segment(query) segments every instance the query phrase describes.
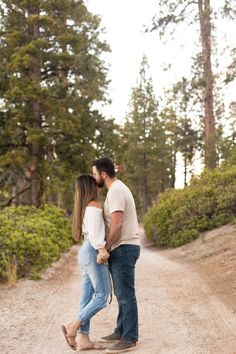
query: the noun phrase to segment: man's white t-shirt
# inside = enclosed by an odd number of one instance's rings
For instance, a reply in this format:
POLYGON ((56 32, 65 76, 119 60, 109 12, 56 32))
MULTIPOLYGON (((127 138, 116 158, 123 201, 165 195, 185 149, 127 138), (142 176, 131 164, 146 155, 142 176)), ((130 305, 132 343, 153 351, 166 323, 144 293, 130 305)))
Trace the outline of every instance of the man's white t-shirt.
POLYGON ((110 228, 111 222, 111 214, 116 211, 123 211, 123 226, 121 232, 121 237, 116 243, 112 245, 111 250, 113 250, 123 244, 140 245, 140 242, 138 232, 138 223, 136 209, 134 199, 131 192, 127 186, 120 180, 117 180, 113 182, 108 191, 104 205, 104 212, 105 222, 108 229, 110 228))

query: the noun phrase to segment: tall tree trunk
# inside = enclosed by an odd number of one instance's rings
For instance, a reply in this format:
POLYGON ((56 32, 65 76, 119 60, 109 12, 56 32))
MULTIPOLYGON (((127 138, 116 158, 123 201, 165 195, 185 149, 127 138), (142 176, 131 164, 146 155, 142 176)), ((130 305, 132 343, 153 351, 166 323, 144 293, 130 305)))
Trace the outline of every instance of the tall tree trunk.
POLYGON ((177 155, 176 146, 174 146, 174 150, 172 152, 172 163, 171 176, 171 180, 170 184, 172 188, 175 188, 176 176, 176 171, 177 155))
POLYGON ((184 80, 182 81, 183 85, 182 87, 183 91, 183 106, 185 118, 184 123, 184 161, 184 187, 188 186, 187 185, 187 164, 188 160, 187 156, 188 152, 186 139, 188 126, 187 119, 187 108, 188 96, 186 86, 186 80, 184 80))
POLYGON ((211 35, 210 4, 210 0, 198 0, 199 15, 200 21, 200 26, 202 46, 203 64, 205 85, 203 101, 204 101, 204 108, 205 112, 204 117, 205 144, 205 166, 211 169, 216 167, 216 158, 215 135, 215 121, 213 109, 213 77, 211 65, 211 35))
MULTIPOLYGON (((33 140, 29 145, 31 161, 31 183, 32 203, 35 207, 39 207, 41 205, 43 193, 43 187, 40 174, 40 162, 42 158, 42 148, 39 139, 37 135, 42 127, 42 123, 41 112, 40 106, 36 99, 31 101, 29 105, 30 113, 32 120, 32 127, 37 136, 33 140)), ((40 82, 41 77, 40 70, 40 59, 36 55, 31 64, 30 71, 30 77, 33 82, 40 82)), ((40 37, 39 26, 37 22, 33 22, 33 23, 29 25, 29 35, 32 40, 36 40, 40 37)), ((39 11, 37 7, 31 9, 30 14, 39 15, 39 11)))
POLYGON ((31 145, 31 151, 32 164, 34 167, 32 171, 31 180, 32 203, 35 207, 39 207, 41 203, 40 201, 41 199, 41 190, 39 170, 40 152, 40 147, 38 142, 33 142, 31 145))
MULTIPOLYGON (((186 188, 187 184, 187 158, 188 150, 185 144, 184 153, 184 185, 186 188)), ((184 128, 184 142, 186 145, 187 128, 187 108, 186 101, 185 99, 184 106, 185 117, 184 128)))
POLYGON ((11 190, 12 192, 11 191, 12 196, 11 201, 11 205, 12 205, 16 206, 17 204, 17 198, 13 196, 16 196, 17 194, 17 188, 16 186, 12 186, 11 190))
POLYGON ((145 174, 143 178, 143 185, 144 183, 143 188, 144 188, 143 193, 143 209, 144 213, 146 213, 148 208, 148 196, 147 181, 147 175, 145 174))
POLYGON ((160 193, 163 193, 165 191, 166 181, 166 177, 162 172, 161 176, 160 185, 160 193))
MULTIPOLYGON (((143 121, 144 125, 143 126, 144 144, 143 164, 143 172, 144 170, 143 179, 143 207, 144 215, 147 211, 149 202, 148 199, 148 178, 147 174, 148 168, 148 160, 146 150, 147 152, 147 143, 146 139, 147 127, 147 121, 145 116, 143 121)), ((143 80, 145 81, 144 78, 143 80)))
POLYGON ((146 213, 148 208, 148 187, 147 170, 147 158, 146 153, 144 153, 143 160, 143 172, 144 170, 143 178, 143 209, 144 213, 146 213))
POLYGON ((187 151, 185 151, 184 156, 184 185, 186 188, 187 184, 187 151))

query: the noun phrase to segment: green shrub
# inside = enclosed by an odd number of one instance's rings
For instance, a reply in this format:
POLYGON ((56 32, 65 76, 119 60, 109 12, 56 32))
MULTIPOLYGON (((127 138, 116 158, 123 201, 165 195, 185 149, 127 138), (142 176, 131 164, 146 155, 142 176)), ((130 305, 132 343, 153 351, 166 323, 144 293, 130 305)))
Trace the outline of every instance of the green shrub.
POLYGON ((0 216, 0 278, 4 280, 7 276, 7 268, 11 263, 16 262, 17 268, 17 276, 20 277, 31 274, 35 274, 48 266, 53 262, 59 259, 61 252, 69 248, 73 242, 71 236, 71 223, 69 219, 64 216, 63 211, 53 206, 46 206, 40 210, 33 207, 26 206, 22 207, 8 207, 1 211, 0 216))
POLYGON ((158 203, 150 209, 144 218, 144 227, 147 238, 151 240, 159 246, 174 247, 180 246, 196 238, 201 231, 209 230, 232 221, 236 213, 236 165, 229 168, 221 168, 211 171, 204 172, 200 177, 196 177, 192 180, 191 185, 181 190, 170 189, 161 194, 158 203))

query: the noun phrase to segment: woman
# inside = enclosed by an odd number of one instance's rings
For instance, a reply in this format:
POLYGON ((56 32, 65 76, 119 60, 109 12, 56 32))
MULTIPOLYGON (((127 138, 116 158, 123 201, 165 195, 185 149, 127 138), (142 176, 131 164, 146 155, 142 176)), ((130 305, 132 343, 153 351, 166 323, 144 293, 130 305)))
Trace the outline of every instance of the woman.
POLYGON ((75 190, 75 194, 73 220, 73 237, 78 242, 83 234, 84 241, 78 255, 78 260, 82 273, 82 297, 76 320, 62 326, 61 328, 67 342, 71 349, 76 350, 76 335, 79 330, 80 336, 79 350, 98 349, 105 349, 97 343, 92 342, 89 337, 90 319, 99 311, 107 305, 109 296, 111 292, 110 278, 107 264, 104 264, 110 255, 106 250, 105 245, 105 226, 103 216, 103 210, 101 205, 97 199, 97 192, 98 188, 95 180, 90 174, 83 174, 77 178, 75 190))

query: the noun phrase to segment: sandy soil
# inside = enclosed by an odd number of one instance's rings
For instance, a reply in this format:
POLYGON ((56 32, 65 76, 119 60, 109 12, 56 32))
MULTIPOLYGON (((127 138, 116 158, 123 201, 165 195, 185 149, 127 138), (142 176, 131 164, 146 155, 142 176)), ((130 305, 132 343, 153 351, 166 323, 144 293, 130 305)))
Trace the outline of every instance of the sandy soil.
POLYGON ((201 234, 200 238, 191 243, 177 249, 165 251, 161 254, 173 260, 183 261, 188 263, 205 278, 213 294, 217 296, 230 308, 236 313, 236 225, 229 224, 217 229, 207 232, 201 234))
MULTIPOLYGON (((230 301, 225 301, 223 293, 229 294, 231 287, 227 288, 225 281, 225 268, 229 255, 225 257, 225 263, 221 263, 214 269, 215 273, 221 270, 224 283, 220 284, 220 278, 214 279, 208 276, 214 264, 218 264, 215 260, 210 263, 210 256, 201 257, 195 242, 191 249, 187 247, 169 251, 159 251, 155 249, 147 242, 143 242, 141 256, 137 266, 137 295, 139 306, 140 328, 140 340, 135 353, 140 354, 236 354, 236 316, 234 308, 233 294, 229 295, 230 301), (220 287, 224 288, 220 294, 220 287)), ((74 318, 80 297, 80 284, 81 278, 76 262, 77 246, 75 246, 52 268, 45 272, 44 277, 41 281, 24 280, 19 282, 16 288, 9 289, 6 285, 0 285, 0 354, 56 354, 73 353, 67 346, 60 330, 60 324, 74 318)), ((97 315, 92 322, 91 335, 93 339, 97 339, 101 336, 108 334, 112 331, 116 316, 116 300, 112 304, 97 315)), ((83 353, 104 353, 104 351, 83 351, 83 353)), ((206 237, 207 241, 197 240, 208 244, 212 242, 206 237)))

